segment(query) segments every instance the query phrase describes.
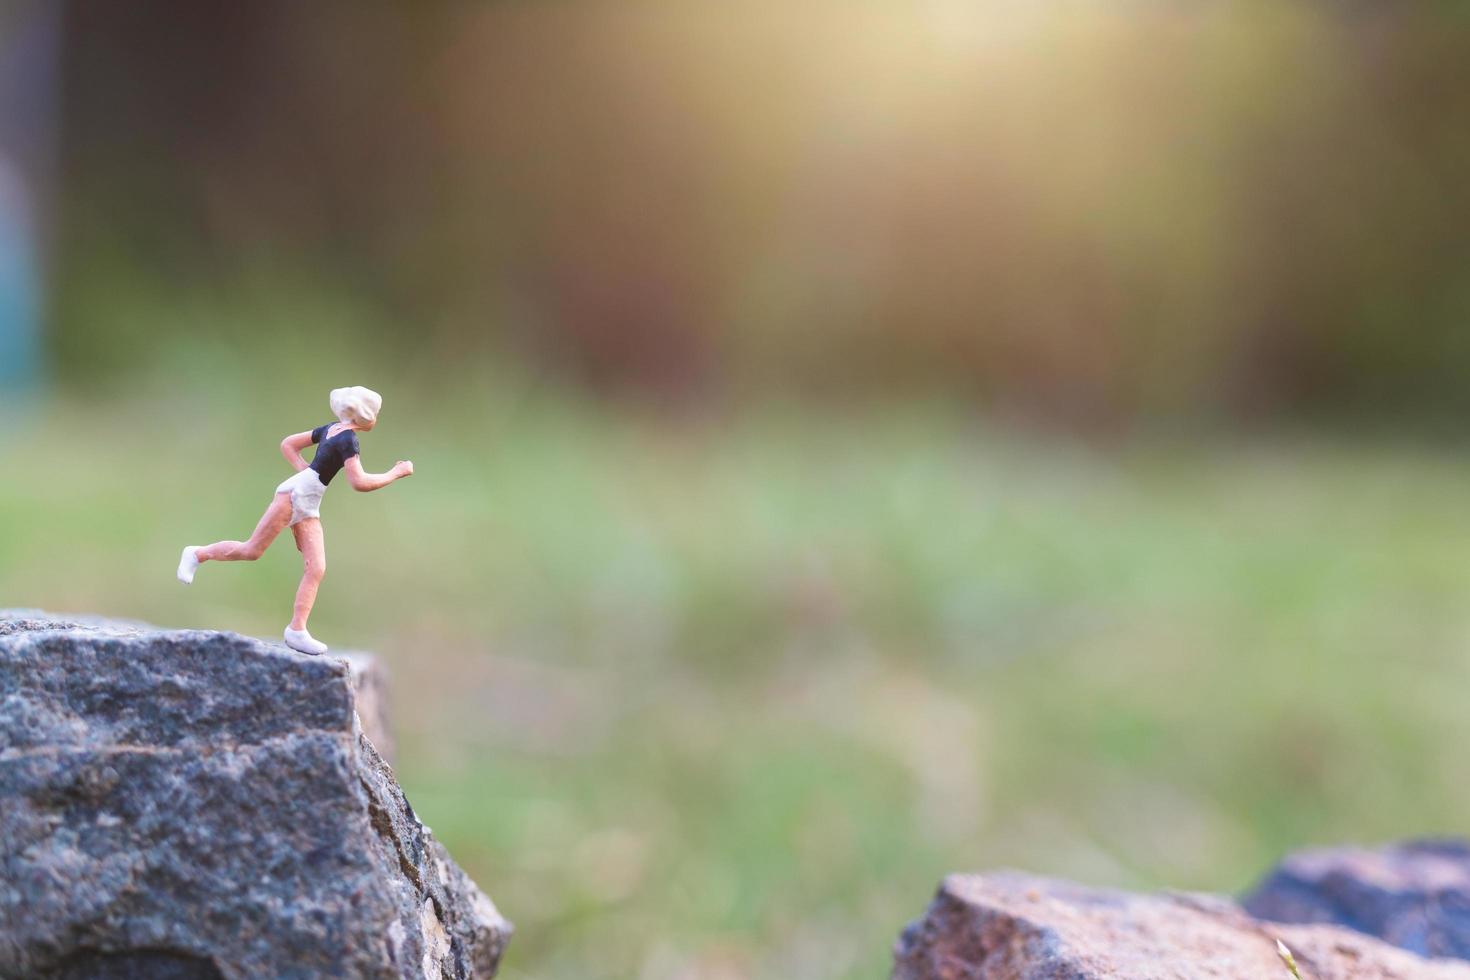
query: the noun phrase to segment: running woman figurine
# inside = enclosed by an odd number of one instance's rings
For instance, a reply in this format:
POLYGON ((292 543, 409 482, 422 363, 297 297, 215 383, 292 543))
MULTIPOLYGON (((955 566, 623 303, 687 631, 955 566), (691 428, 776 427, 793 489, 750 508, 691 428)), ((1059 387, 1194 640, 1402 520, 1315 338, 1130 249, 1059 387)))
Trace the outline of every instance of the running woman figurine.
POLYGON ((368 388, 356 386, 336 389, 330 392, 329 404, 338 421, 285 437, 279 449, 297 473, 277 487, 275 496, 248 541, 221 541, 205 546, 184 547, 176 576, 185 584, 191 584, 198 566, 207 561, 253 561, 259 558, 284 528, 290 525, 304 562, 304 572, 296 595, 293 616, 283 635, 287 645, 300 652, 318 656, 329 648, 311 636, 306 625, 325 571, 325 550, 318 507, 329 484, 338 473, 345 470, 349 484, 357 491, 373 491, 414 473, 413 462, 399 460, 389 472, 374 475, 363 470, 357 433, 374 429, 382 397, 368 388), (320 444, 309 465, 300 453, 308 444, 320 444))

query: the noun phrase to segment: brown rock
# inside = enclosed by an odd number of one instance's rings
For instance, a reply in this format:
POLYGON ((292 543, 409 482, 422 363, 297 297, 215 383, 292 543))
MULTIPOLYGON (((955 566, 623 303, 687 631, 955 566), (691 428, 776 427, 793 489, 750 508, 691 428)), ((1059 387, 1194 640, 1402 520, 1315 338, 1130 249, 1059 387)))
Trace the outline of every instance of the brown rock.
POLYGON ((923 919, 910 925, 896 945, 893 980, 1243 980, 1290 980, 1275 947, 1279 938, 1293 951, 1305 980, 1470 980, 1470 964, 1441 960, 1427 960, 1349 930, 1329 925, 1276 925, 1255 920, 1227 898, 1191 895, 1141 895, 1097 889, 1015 873, 947 877, 923 919))

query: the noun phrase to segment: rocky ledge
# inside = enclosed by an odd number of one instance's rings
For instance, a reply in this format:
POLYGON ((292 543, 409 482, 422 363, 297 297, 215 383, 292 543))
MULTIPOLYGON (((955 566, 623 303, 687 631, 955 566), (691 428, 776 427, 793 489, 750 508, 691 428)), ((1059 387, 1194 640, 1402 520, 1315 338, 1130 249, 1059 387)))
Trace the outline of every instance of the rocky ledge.
POLYGON ((908 926, 895 947, 894 980, 1194 980, 1290 977, 1276 950, 1279 939, 1291 950, 1305 980, 1470 980, 1470 846, 1454 842, 1418 842, 1371 850, 1350 848, 1305 852, 1288 858, 1241 904, 1216 896, 1176 894, 1142 895, 1098 889, 1013 872, 947 877, 923 918, 908 926))
POLYGON ((381 682, 368 663, 298 655, 282 646, 219 631, 159 631, 133 624, 0 612, 0 978, 488 978, 494 975, 512 928, 416 817, 379 752, 363 731, 376 711, 357 721, 358 688, 381 682))

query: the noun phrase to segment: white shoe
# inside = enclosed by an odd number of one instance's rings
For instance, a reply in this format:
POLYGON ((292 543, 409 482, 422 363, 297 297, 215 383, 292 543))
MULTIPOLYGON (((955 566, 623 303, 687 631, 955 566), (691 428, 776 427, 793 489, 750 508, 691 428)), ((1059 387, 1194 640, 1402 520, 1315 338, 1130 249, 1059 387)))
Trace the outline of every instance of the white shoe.
POLYGON ((311 655, 319 655, 327 652, 328 646, 313 638, 307 630, 294 630, 288 626, 283 633, 284 639, 287 646, 299 652, 311 655))
POLYGON ((185 584, 192 584, 195 573, 200 564, 196 554, 198 548, 194 546, 188 546, 183 549, 177 572, 178 580, 185 584))

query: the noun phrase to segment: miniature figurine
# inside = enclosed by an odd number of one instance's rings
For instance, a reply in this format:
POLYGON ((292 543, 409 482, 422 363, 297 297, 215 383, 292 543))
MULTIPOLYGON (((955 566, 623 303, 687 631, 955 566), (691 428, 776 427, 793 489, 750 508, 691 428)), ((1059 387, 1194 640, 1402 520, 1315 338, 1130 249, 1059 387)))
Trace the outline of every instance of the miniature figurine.
POLYGON ((297 474, 278 485, 275 496, 248 541, 221 541, 205 546, 184 547, 176 576, 185 584, 191 584, 198 566, 207 561, 254 561, 262 555, 284 527, 290 526, 304 561, 303 575, 296 595, 293 616, 283 634, 286 645, 300 652, 319 656, 329 648, 311 636, 306 625, 325 571, 325 554, 319 507, 328 485, 343 470, 352 488, 364 492, 379 489, 414 472, 412 461, 398 461, 388 472, 374 475, 363 470, 357 433, 373 429, 381 406, 381 395, 367 388, 356 386, 331 390, 328 402, 338 421, 285 437, 279 447, 297 474), (309 465, 300 453, 309 444, 319 444, 309 465))

